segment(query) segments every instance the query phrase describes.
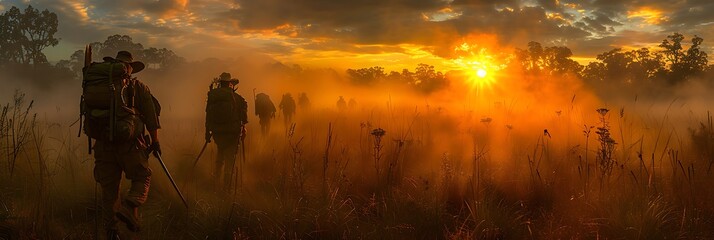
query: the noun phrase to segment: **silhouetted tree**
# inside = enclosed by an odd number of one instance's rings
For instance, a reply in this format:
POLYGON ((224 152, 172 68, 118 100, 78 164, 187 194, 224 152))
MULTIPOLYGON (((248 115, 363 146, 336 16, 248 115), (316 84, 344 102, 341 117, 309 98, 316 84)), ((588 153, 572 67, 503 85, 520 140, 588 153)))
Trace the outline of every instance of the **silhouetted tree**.
POLYGON ((590 62, 583 70, 581 74, 583 78, 584 79, 588 82, 593 83, 601 83, 605 81, 605 76, 606 68, 605 64, 601 62, 590 62))
POLYGON ((536 42, 529 42, 526 50, 517 48, 515 52, 519 65, 523 71, 537 74, 541 72, 544 67, 544 63, 543 59, 544 51, 540 43, 536 42))
POLYGON ((29 5, 22 13, 18 8, 14 6, 0 16, 0 64, 7 63, 36 64, 34 65, 47 63, 47 59, 42 51, 49 46, 56 46, 60 41, 53 36, 57 32, 58 22, 57 15, 47 10, 41 11, 29 5))
POLYGON ((370 85, 378 82, 386 77, 386 75, 384 72, 384 68, 377 66, 374 67, 357 69, 357 70, 353 69, 349 69, 346 71, 352 83, 360 85, 370 85))
POLYGON ((145 49, 141 52, 142 59, 149 67, 159 69, 166 69, 185 62, 184 58, 180 57, 170 50, 165 48, 158 49, 153 47, 149 47, 151 48, 145 49))
POLYGON ((81 76, 81 71, 84 66, 84 51, 82 50, 77 50, 71 55, 69 60, 60 60, 55 66, 59 68, 63 68, 67 69, 75 74, 75 78, 81 76))
MULTIPOLYGON (((172 51, 166 48, 159 49, 154 47, 144 48, 143 44, 139 43, 135 43, 131 37, 127 35, 115 35, 108 36, 106 40, 102 42, 94 42, 90 44, 93 50, 93 61, 100 61, 104 57, 114 57, 118 51, 126 50, 132 53, 135 59, 139 60, 145 63, 148 68, 157 69, 161 70, 170 68, 180 64, 185 63, 185 59, 179 56, 172 51)), ((77 73, 76 66, 77 60, 83 65, 84 52, 81 50, 77 50, 70 58, 67 62, 60 62, 64 65, 69 64, 75 66, 70 69, 77 73)))
POLYGON ((664 62, 660 53, 656 52, 652 52, 647 48, 643 48, 626 52, 627 58, 631 59, 631 61, 627 67, 629 75, 627 82, 632 83, 642 83, 646 82, 648 83, 658 78, 662 78, 666 71, 664 62))
POLYGON ((700 49, 703 39, 695 35, 692 39, 692 44, 686 52, 682 46, 682 41, 684 40, 684 36, 679 33, 674 33, 663 40, 659 47, 663 48, 662 53, 669 67, 668 79, 671 84, 675 84, 684 81, 689 77, 703 72, 706 67, 708 62, 707 58, 707 54, 700 49))
POLYGON ((571 59, 572 55, 572 51, 566 47, 552 46, 545 49, 543 56, 543 60, 544 66, 548 71, 551 75, 558 74, 574 73, 576 74, 580 72, 583 67, 577 62, 571 59))
POLYGON ((527 49, 516 49, 515 54, 517 58, 516 65, 524 72, 535 75, 544 74, 553 75, 570 73, 575 74, 579 74, 584 67, 570 58, 573 56, 572 52, 569 48, 561 46, 555 46, 543 48, 541 44, 537 42, 529 42, 527 49))
POLYGON ((648 83, 664 76, 666 69, 664 68, 665 64, 660 53, 656 52, 652 52, 647 48, 643 48, 624 52, 620 47, 598 55, 597 56, 598 62, 593 62, 584 68, 582 72, 583 78, 593 83, 598 82, 607 82, 607 84, 639 84, 648 83))
POLYGON ((435 70, 433 66, 426 64, 420 63, 415 70, 414 76, 412 84, 420 91, 426 93, 430 93, 437 90, 441 89, 447 86, 448 82, 444 74, 435 70))
POLYGON ((91 43, 93 50, 93 57, 95 60, 100 59, 107 56, 114 57, 118 51, 122 51, 123 50, 131 52, 134 56, 134 58, 143 60, 141 55, 145 47, 140 43, 134 43, 132 38, 127 35, 119 35, 117 34, 106 37, 108 38, 103 42, 97 42, 91 43))

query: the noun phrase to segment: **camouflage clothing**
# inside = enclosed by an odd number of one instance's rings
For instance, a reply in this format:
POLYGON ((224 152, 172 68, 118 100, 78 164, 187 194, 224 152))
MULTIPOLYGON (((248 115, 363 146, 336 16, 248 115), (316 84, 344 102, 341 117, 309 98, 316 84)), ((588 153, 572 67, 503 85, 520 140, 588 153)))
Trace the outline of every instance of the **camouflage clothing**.
MULTIPOLYGON (((152 173, 148 163, 149 154, 147 150, 149 144, 142 136, 128 142, 112 142, 105 140, 97 140, 93 148, 95 160, 94 174, 95 180, 102 186, 102 198, 103 216, 107 229, 116 229, 116 223, 115 214, 120 205, 120 185, 123 172, 126 178, 131 181, 131 186, 125 200, 136 207, 141 206, 147 199, 152 173)), ((147 130, 152 131, 160 128, 159 119, 160 106, 156 100, 151 94, 148 87, 136 79, 128 80, 127 89, 134 91, 134 106, 139 113, 139 117, 147 130)))

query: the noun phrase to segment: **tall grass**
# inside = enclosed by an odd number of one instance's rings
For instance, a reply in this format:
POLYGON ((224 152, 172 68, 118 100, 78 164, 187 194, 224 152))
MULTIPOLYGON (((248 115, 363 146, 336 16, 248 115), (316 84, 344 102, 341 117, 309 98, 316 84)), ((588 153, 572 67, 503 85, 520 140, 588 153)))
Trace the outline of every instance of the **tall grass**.
MULTIPOLYGON (((490 111, 480 120, 466 120, 458 114, 447 114, 429 107, 422 113, 405 110, 400 116, 398 108, 390 102, 388 114, 380 115, 380 106, 342 112, 315 108, 311 114, 298 115, 295 122, 264 137, 253 134, 248 136, 248 158, 240 175, 244 182, 236 192, 217 189, 211 171, 216 146, 211 145, 196 168, 192 168, 200 137, 196 122, 164 120, 165 158, 174 175, 189 197, 190 209, 183 208, 165 177, 155 170, 149 199, 141 211, 145 230, 139 234, 122 233, 127 237, 150 239, 553 239, 626 238, 630 239, 713 238, 714 192, 709 186, 714 183, 711 173, 714 144, 711 115, 689 131, 689 138, 678 137, 667 118, 637 120, 629 118, 614 122, 592 109, 581 134, 569 131, 584 124, 558 114, 554 124, 527 124, 520 121, 505 121, 502 115, 490 111), (619 132, 618 142, 611 136, 619 132)), ((0 236, 51 239, 93 239, 95 235, 95 188, 92 176, 92 156, 87 155, 83 139, 74 138, 69 125, 37 118, 22 94, 16 94, 15 102, 3 106, 0 121, 3 170, 0 174, 0 236)), ((257 132, 258 126, 249 125, 249 133, 257 132)), ((152 168, 158 169, 157 163, 151 160, 152 168)))

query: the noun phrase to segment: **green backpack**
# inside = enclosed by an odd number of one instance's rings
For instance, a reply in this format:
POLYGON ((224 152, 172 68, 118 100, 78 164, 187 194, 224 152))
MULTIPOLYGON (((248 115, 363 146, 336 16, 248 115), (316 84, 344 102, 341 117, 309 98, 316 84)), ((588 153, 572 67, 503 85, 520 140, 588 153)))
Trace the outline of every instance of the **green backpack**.
POLYGON ((100 63, 92 63, 84 69, 83 80, 82 85, 83 91, 80 109, 82 117, 84 115, 83 128, 84 133, 90 138, 104 141, 117 142, 127 142, 141 136, 144 127, 134 106, 134 90, 128 82, 130 81, 130 74, 128 74, 126 66, 121 62, 114 60, 106 60, 100 63))

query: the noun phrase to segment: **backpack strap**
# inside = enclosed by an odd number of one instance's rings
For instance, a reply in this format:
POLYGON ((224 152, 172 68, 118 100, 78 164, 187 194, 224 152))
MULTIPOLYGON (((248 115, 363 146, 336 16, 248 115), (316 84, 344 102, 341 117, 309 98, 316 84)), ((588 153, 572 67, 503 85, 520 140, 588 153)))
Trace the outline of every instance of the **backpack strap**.
POLYGON ((111 94, 109 114, 109 141, 113 141, 114 137, 114 132, 116 116, 116 88, 113 79, 113 68, 114 64, 110 64, 109 73, 110 90, 111 94))

